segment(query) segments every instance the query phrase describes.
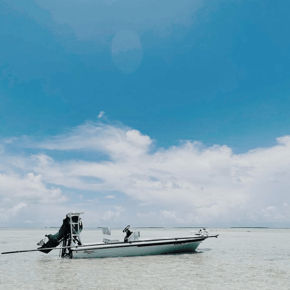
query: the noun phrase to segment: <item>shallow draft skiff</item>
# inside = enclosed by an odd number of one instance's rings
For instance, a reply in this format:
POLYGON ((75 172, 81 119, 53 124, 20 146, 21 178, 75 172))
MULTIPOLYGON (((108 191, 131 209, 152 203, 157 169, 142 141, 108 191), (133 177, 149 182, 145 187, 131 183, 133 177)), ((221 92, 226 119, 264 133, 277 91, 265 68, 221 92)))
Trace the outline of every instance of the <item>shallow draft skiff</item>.
POLYGON ((80 235, 83 228, 82 221, 80 217, 81 213, 74 213, 76 212, 67 214, 59 231, 54 235, 46 235, 45 239, 41 240, 38 244, 40 247, 34 250, 9 252, 1 253, 3 254, 36 251, 40 251, 48 254, 51 250, 60 249, 60 257, 77 258, 95 258, 116 257, 139 256, 165 254, 182 253, 187 253, 194 252, 201 242, 208 238, 214 237, 218 237, 218 235, 210 236, 204 228, 200 230, 192 236, 173 238, 147 239, 140 239, 140 232, 133 232, 128 225, 123 231, 125 235, 124 241, 115 240, 111 240, 107 238, 111 233, 110 228, 102 228, 103 234, 106 235, 102 242, 86 244, 87 243, 82 243, 80 235), (57 247, 60 243, 62 247, 57 247))

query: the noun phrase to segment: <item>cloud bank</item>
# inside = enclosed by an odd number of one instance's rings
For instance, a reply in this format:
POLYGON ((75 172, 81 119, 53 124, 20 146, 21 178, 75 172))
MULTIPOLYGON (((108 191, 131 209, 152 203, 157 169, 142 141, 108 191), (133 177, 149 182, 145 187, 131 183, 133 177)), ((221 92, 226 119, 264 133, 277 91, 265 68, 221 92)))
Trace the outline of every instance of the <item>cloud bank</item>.
MULTIPOLYGON (((8 224, 20 217, 24 220, 34 218, 26 216, 29 208, 45 208, 47 213, 57 208, 64 210, 81 209, 89 212, 89 216, 100 222, 111 222, 113 226, 131 219, 138 225, 195 226, 203 225, 222 226, 287 226, 290 221, 290 199, 289 195, 290 179, 290 136, 279 137, 275 146, 268 148, 258 148, 242 154, 235 154, 227 145, 215 145, 208 148, 199 142, 183 141, 177 146, 166 148, 159 148, 151 138, 134 129, 121 125, 112 125, 88 122, 64 134, 37 141, 27 137, 11 139, 2 142, 2 163, 0 167, 0 193, 1 203, 0 214, 8 224), (33 151, 33 155, 19 154, 19 149, 33 151), (53 157, 57 152, 62 153, 62 158, 53 157), (92 158, 83 158, 81 153, 92 156, 92 158)), ((67 212, 59 212, 63 217, 67 212)))

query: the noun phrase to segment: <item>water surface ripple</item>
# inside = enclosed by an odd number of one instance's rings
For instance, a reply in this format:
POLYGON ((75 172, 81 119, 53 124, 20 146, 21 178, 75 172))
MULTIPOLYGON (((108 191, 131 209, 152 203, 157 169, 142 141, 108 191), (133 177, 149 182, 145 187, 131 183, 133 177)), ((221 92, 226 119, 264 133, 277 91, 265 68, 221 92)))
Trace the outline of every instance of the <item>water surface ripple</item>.
MULTIPOLYGON (((196 253, 186 254, 115 258, 91 259, 59 259, 58 251, 54 251, 47 255, 37 252, 6 255, 0 255, 0 289, 112 289, 249 289, 290 289, 290 229, 211 229, 212 234, 220 233, 220 237, 206 240, 198 248, 196 253)), ((0 228, 0 252, 6 251, 30 249, 36 248, 36 244, 46 233, 54 233, 56 229, 6 229, 0 228)), ((146 238, 187 236, 192 229, 140 229, 142 237, 146 238)), ((100 241, 103 237, 99 228, 94 230, 84 230, 82 234, 83 242, 100 241)), ((120 229, 114 229, 111 237, 121 239, 123 235, 120 229)))

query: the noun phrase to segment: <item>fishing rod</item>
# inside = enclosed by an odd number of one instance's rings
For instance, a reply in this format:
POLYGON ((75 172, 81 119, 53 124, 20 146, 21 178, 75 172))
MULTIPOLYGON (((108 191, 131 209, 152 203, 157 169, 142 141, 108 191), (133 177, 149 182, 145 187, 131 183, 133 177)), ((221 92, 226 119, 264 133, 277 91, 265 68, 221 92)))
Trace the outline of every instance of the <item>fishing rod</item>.
POLYGON ((16 253, 31 252, 37 251, 48 250, 53 250, 68 249, 74 247, 72 246, 68 247, 64 247, 56 248, 41 248, 30 250, 13 251, 7 252, 3 252, 0 254, 12 254, 16 253))

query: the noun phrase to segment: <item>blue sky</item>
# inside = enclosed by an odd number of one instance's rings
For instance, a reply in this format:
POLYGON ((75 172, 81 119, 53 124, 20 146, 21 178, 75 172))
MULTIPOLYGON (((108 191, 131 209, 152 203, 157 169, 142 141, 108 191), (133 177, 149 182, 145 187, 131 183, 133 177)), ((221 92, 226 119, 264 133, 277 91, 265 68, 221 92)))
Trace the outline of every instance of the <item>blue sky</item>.
POLYGON ((290 113, 289 81, 290 75, 289 1, 254 0, 250 1, 226 0, 217 1, 189 0, 170 1, 160 0, 136 1, 96 0, 51 0, 1 0, 0 5, 0 145, 1 158, 0 213, 4 226, 46 225, 56 222, 69 210, 84 209, 93 220, 115 226, 121 226, 131 219, 136 220, 136 225, 201 225, 223 226, 240 225, 285 226, 290 220, 288 185, 287 179, 290 169, 285 160, 289 157, 290 113), (55 221, 45 219, 44 215, 59 208, 55 221))

